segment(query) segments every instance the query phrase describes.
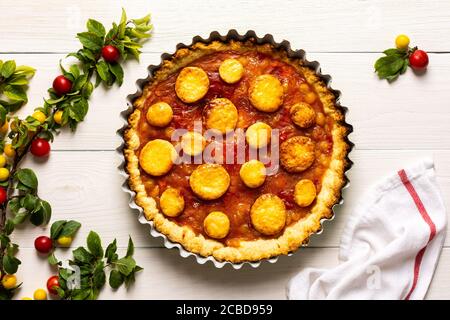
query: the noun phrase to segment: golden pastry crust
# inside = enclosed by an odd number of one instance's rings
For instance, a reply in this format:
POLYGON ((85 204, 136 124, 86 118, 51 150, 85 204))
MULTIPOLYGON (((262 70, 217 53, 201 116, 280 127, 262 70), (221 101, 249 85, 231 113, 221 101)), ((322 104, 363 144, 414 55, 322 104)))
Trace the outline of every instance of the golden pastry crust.
POLYGON ((209 44, 196 43, 187 48, 178 49, 171 59, 164 60, 161 66, 154 76, 152 82, 145 87, 142 96, 134 101, 134 110, 128 118, 129 126, 124 135, 126 146, 124 150, 126 161, 126 169, 129 175, 129 187, 136 192, 135 200, 136 204, 142 207, 146 218, 153 221, 156 229, 167 236, 171 241, 179 243, 187 250, 203 256, 213 256, 216 260, 237 263, 247 261, 256 261, 280 255, 285 255, 297 249, 303 244, 308 242, 309 236, 321 229, 321 220, 332 216, 332 206, 337 203, 346 180, 344 174, 348 166, 347 157, 350 148, 345 139, 350 131, 344 122, 344 115, 336 105, 335 96, 327 87, 314 71, 303 65, 301 60, 288 58, 287 53, 276 49, 268 44, 258 45, 251 41, 246 42, 232 41, 225 43, 215 41, 209 44), (227 246, 219 241, 206 238, 201 234, 196 234, 189 226, 182 226, 166 218, 158 209, 155 199, 147 195, 139 169, 138 151, 140 146, 140 141, 137 129, 145 101, 149 97, 151 85, 165 78, 199 58, 212 53, 227 50, 243 51, 254 50, 269 55, 291 65, 304 75, 309 85, 317 92, 318 98, 322 103, 325 114, 335 120, 331 130, 333 141, 330 163, 322 178, 322 187, 309 214, 295 223, 287 226, 278 237, 253 241, 241 241, 238 247, 227 246))
POLYGON ((218 211, 214 211, 209 213, 207 217, 205 218, 204 223, 204 229, 209 237, 217 239, 221 239, 225 238, 228 234, 230 229, 230 221, 228 217, 225 213, 218 211))
POLYGON ((279 233, 284 227, 286 223, 286 210, 284 202, 278 196, 271 194, 264 194, 258 197, 252 206, 250 211, 251 219, 252 224, 256 230, 265 235, 275 235, 279 233))
POLYGON ((284 91, 280 81, 274 76, 269 74, 265 74, 259 76, 254 79, 249 89, 249 97, 252 104, 255 108, 261 111, 266 112, 273 112, 279 109, 283 101, 283 95, 284 91))
POLYGON ((220 198, 227 190, 230 184, 230 177, 228 173, 221 165, 215 164, 204 164, 199 166, 194 170, 190 176, 189 181, 192 190, 196 195, 205 200, 212 200, 220 198))
POLYGON ((238 111, 233 103, 229 99, 225 98, 215 98, 208 103, 204 110, 206 127, 210 129, 218 130, 220 133, 225 134, 231 130, 235 129, 238 119, 238 111))
POLYGON ((313 141, 308 137, 302 136, 295 136, 288 139, 281 144, 280 149, 280 160, 281 164, 286 171, 296 173, 301 172, 309 168, 313 163, 315 159, 315 145, 313 141))
POLYGON ((204 97, 207 92, 209 88, 209 79, 205 71, 200 68, 196 67, 186 67, 182 69, 177 78, 175 86, 175 90, 177 95, 183 102, 188 103, 192 103, 197 101, 204 97))

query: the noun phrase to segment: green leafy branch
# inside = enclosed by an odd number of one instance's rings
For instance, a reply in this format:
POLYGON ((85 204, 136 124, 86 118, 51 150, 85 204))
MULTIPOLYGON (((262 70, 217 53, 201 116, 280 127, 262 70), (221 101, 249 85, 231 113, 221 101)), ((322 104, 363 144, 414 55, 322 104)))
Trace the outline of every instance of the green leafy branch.
MULTIPOLYGON (((69 262, 69 268, 62 267, 62 261, 58 261, 52 253, 49 260, 51 264, 59 266, 59 287, 54 287, 61 299, 74 300, 93 300, 97 298, 100 291, 106 283, 106 268, 110 269, 109 284, 112 288, 117 289, 123 284, 128 287, 135 281, 135 274, 143 269, 136 264, 136 262, 133 257, 134 251, 134 245, 130 236, 127 251, 125 256, 119 259, 117 252, 117 244, 116 239, 104 250, 99 235, 91 230, 87 238, 87 247, 79 247, 72 251, 73 258, 69 262), (74 266, 79 270, 79 281, 72 284, 74 277, 74 266)), ((59 229, 59 222, 55 222, 51 229, 59 229), (53 228, 57 223, 58 227, 53 228)))
MULTIPOLYGON (((15 256, 18 246, 11 242, 10 238, 15 226, 27 220, 36 225, 47 224, 51 217, 51 205, 38 197, 37 190, 37 177, 31 169, 21 169, 20 164, 34 142, 52 141, 61 128, 67 126, 74 130, 80 122, 84 120, 89 108, 88 101, 95 87, 103 84, 108 88, 116 83, 120 86, 123 82, 124 73, 121 64, 130 57, 139 58, 143 41, 150 37, 152 26, 149 15, 139 19, 128 20, 124 9, 119 24, 114 23, 108 32, 101 23, 90 18, 87 23, 87 31, 76 35, 82 45, 81 49, 68 55, 78 58, 78 62, 65 68, 60 62, 61 76, 56 77, 52 87, 48 89, 48 98, 44 99, 43 106, 36 108, 34 114, 23 119, 14 116, 14 112, 28 101, 26 94, 29 79, 34 75, 35 69, 24 66, 17 67, 13 61, 0 62, 0 130, 2 136, 0 143, 0 152, 4 152, 8 159, 6 163, 0 154, 0 162, 5 162, 5 168, 0 176, 0 277, 4 277, 5 273, 11 275, 16 272, 20 262, 15 256), (12 216, 7 219, 7 212, 12 216), (95 84, 91 79, 95 76, 95 84), (7 178, 2 180, 2 174, 7 178)), ((112 281, 113 286, 120 282, 131 283, 135 273, 139 269, 136 265, 132 272, 124 272, 121 262, 131 263, 132 257, 125 257, 116 261, 110 259, 107 265, 113 268, 112 281)), ((11 285, 7 289, 3 283, 0 287, 0 299, 10 299, 14 291, 19 285, 11 285)), ((49 144, 46 152, 32 153, 36 156, 49 153, 50 148, 49 144)), ((48 261, 54 264, 56 259, 52 253, 48 261)), ((90 294, 97 292, 93 288, 90 294)), ((96 297, 97 293, 89 296, 96 297)))

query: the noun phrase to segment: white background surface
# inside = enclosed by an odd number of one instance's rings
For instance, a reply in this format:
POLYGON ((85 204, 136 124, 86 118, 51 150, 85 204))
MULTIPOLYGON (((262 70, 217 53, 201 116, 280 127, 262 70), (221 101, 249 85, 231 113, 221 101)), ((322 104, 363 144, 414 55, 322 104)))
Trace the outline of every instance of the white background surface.
MULTIPOLYGON (((129 233, 137 245, 136 260, 146 269, 139 274, 135 286, 115 292, 106 287, 100 298, 129 299, 265 298, 284 299, 286 282, 299 270, 306 267, 326 267, 336 265, 340 233, 356 202, 376 179, 423 156, 433 156, 445 203, 450 204, 450 43, 448 35, 450 30, 450 1, 387 0, 317 1, 244 1, 154 0, 127 1, 89 0, 66 2, 46 0, 34 1, 0 0, 0 60, 15 59, 17 63, 34 66, 38 70, 29 90, 30 101, 21 113, 29 113, 42 102, 42 97, 58 72, 58 60, 81 46, 74 35, 83 30, 85 21, 91 17, 108 24, 120 20, 120 7, 124 5, 130 17, 140 17, 149 12, 153 13, 154 36, 145 46, 141 61, 126 63, 124 86, 105 91, 102 87, 94 91, 86 121, 81 124, 75 134, 64 132, 57 136, 50 159, 42 164, 29 157, 24 164, 35 169, 39 178, 40 195, 53 205, 53 219, 76 219, 84 224, 73 245, 81 245, 90 229, 100 234, 105 244, 116 238, 121 247, 125 247, 129 233), (300 250, 291 257, 281 257, 276 264, 265 264, 257 269, 246 268, 236 271, 230 268, 216 269, 211 265, 198 265, 193 258, 185 259, 179 257, 178 251, 161 248, 161 242, 150 237, 147 227, 138 223, 134 212, 127 207, 127 196, 121 190, 121 179, 116 168, 122 159, 113 151, 121 143, 115 132, 121 125, 119 113, 126 108, 126 95, 135 92, 135 79, 146 77, 146 65, 159 63, 162 52, 172 52, 178 42, 189 43, 194 35, 207 36, 213 29, 224 33, 233 27, 242 33, 251 28, 259 34, 272 33, 277 41, 287 38, 295 49, 306 49, 308 60, 319 60, 323 72, 333 75, 333 87, 342 90, 342 104, 350 107, 347 120, 355 127, 350 139, 357 145, 350 157, 355 163, 350 173, 351 187, 344 192, 345 205, 338 209, 334 221, 325 224, 323 235, 313 237, 309 247, 300 250), (410 70, 393 84, 378 80, 373 71, 373 63, 383 50, 392 46, 398 32, 410 35, 412 42, 430 52, 430 65, 425 75, 417 76, 410 70)), ((17 297, 30 296, 36 288, 45 286, 45 281, 52 272, 45 260, 37 255, 33 245, 34 238, 49 231, 29 226, 15 232, 14 239, 21 247, 19 257, 23 262, 17 277, 24 283, 17 297)), ((450 238, 449 236, 427 298, 450 298, 450 238)))

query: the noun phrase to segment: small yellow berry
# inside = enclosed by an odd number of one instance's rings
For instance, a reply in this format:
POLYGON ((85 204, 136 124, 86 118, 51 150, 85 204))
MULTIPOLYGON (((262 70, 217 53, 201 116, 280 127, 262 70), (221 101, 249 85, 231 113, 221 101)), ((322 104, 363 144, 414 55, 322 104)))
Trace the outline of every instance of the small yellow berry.
POLYGON ((403 34, 397 36, 395 42, 397 49, 402 50, 407 50, 409 46, 410 41, 409 37, 403 34))
POLYGON ((6 181, 9 177, 9 173, 10 173, 8 169, 6 168, 0 168, 0 180, 1 182, 6 181))
POLYGON ((35 111, 32 115, 32 117, 39 121, 40 123, 44 123, 46 119, 46 114, 41 111, 35 111))
POLYGON ((67 247, 70 246, 74 238, 66 236, 62 236, 57 239, 58 246, 59 245, 63 247, 67 247))
POLYGON ((32 298, 28 297, 24 297, 20 300, 34 300, 32 298))
POLYGON ((17 279, 15 275, 11 275, 7 274, 2 278, 2 281, 1 281, 4 288, 8 290, 13 289, 15 286, 16 288, 17 280, 17 279))
POLYGON ((9 128, 8 121, 5 121, 1 127, 0 128, 0 134, 5 135, 6 135, 6 132, 7 134, 9 128))
POLYGON ((34 296, 34 300, 47 300, 47 294, 45 290, 43 289, 37 289, 34 293, 33 298, 34 296))
POLYGON ((0 167, 4 167, 6 163, 6 159, 5 156, 1 155, 0 156, 0 167))
POLYGON ((11 144, 6 144, 4 148, 4 152, 7 157, 13 158, 15 155, 15 150, 12 146, 11 144))
POLYGON ((55 122, 60 125, 62 122, 63 111, 61 110, 57 110, 59 111, 56 111, 53 117, 55 122))

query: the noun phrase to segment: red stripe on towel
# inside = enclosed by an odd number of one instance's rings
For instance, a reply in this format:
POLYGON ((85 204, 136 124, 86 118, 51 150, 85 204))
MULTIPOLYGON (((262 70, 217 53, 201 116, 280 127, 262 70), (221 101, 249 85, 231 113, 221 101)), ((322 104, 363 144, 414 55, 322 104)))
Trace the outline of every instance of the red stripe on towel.
POLYGON ((417 254, 415 259, 414 272, 414 277, 412 286, 409 292, 405 298, 405 300, 409 300, 411 295, 415 289, 417 284, 422 260, 424 254, 427 246, 430 241, 435 237, 436 233, 436 227, 434 223, 428 214, 420 198, 411 182, 409 180, 405 171, 401 169, 398 174, 403 184, 411 196, 419 212, 424 220, 428 225, 430 229, 430 234, 429 239, 426 246, 420 250, 417 254))

